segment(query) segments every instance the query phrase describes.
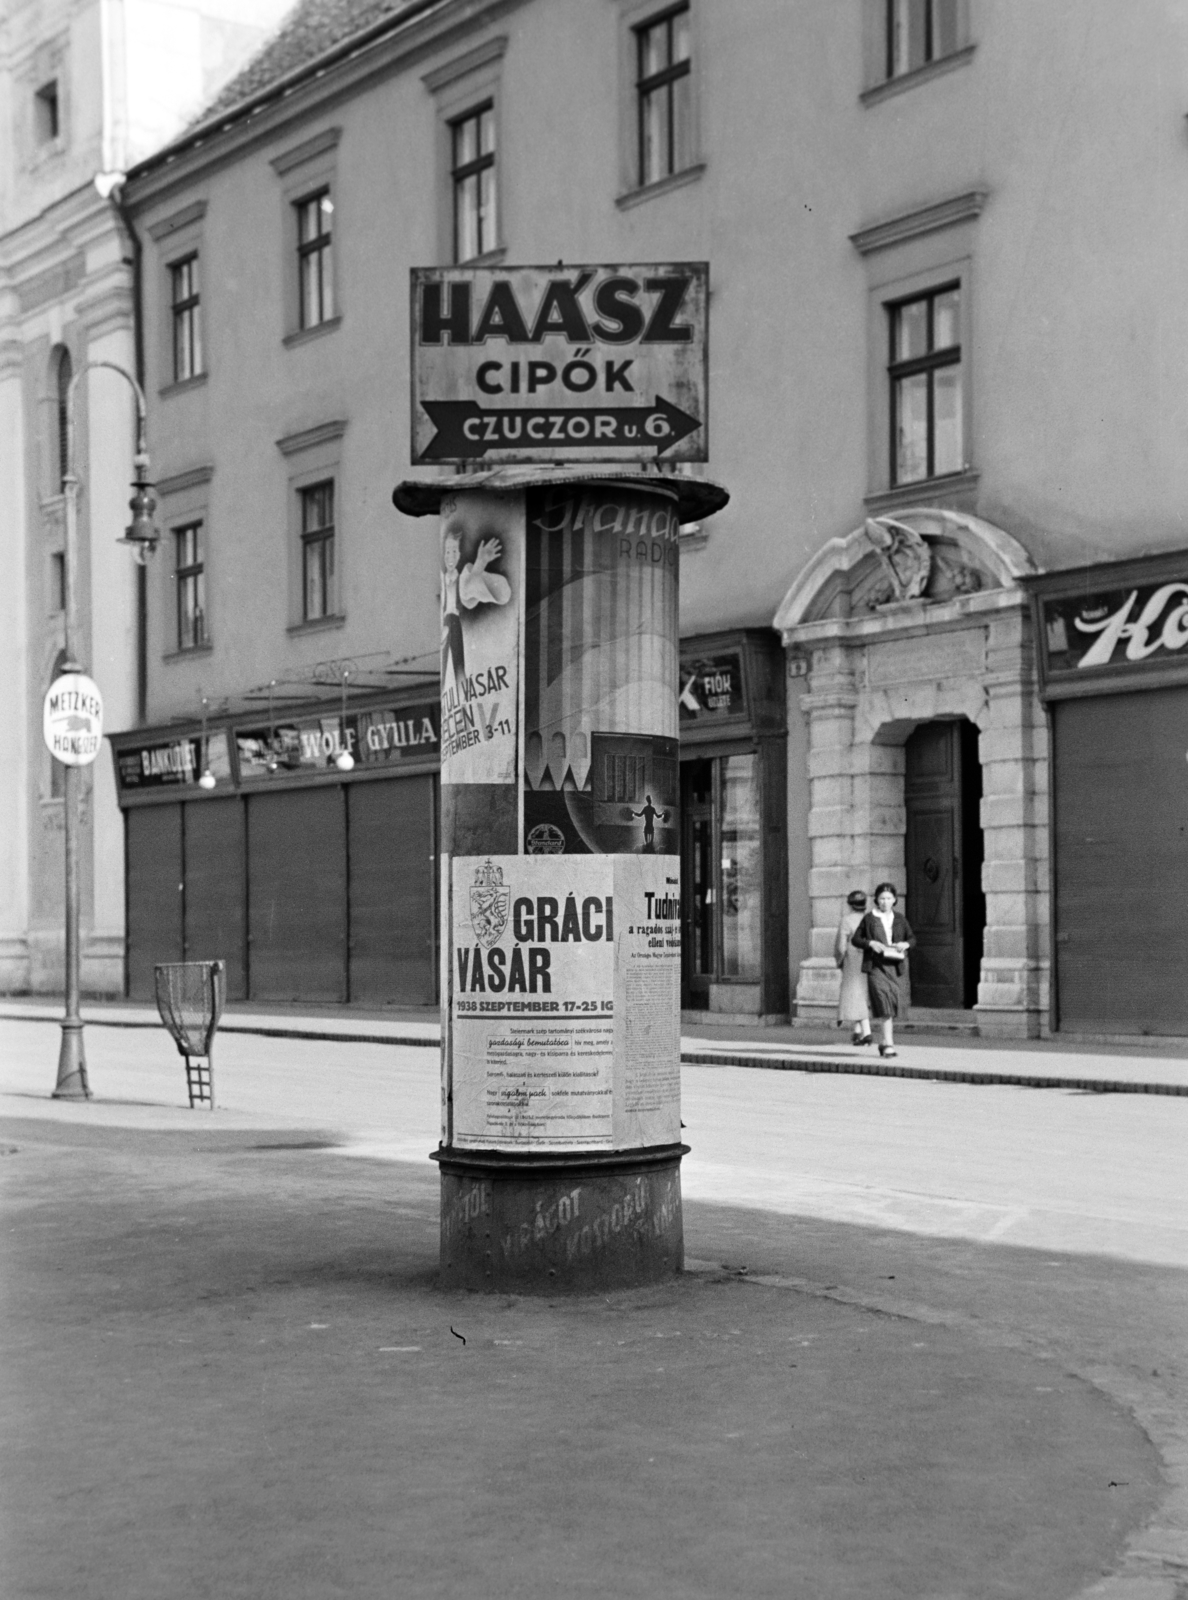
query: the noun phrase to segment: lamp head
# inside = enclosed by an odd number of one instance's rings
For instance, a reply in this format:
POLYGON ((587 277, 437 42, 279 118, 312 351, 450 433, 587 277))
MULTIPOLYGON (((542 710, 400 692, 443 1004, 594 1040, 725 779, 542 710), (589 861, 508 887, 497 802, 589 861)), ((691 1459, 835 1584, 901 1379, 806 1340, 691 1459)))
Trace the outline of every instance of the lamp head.
POLYGON ((354 758, 348 750, 343 750, 335 757, 335 764, 338 770, 345 772, 353 770, 355 763, 354 758))
POLYGON ((202 789, 208 791, 216 788, 216 779, 208 766, 202 773, 198 780, 198 786, 202 789))
POLYGON ((133 514, 132 523, 126 528, 124 537, 120 542, 132 545, 137 563, 144 565, 155 550, 160 540, 160 533, 153 519, 156 502, 151 486, 146 479, 147 459, 138 455, 136 461, 137 477, 133 484, 133 494, 129 504, 133 514))

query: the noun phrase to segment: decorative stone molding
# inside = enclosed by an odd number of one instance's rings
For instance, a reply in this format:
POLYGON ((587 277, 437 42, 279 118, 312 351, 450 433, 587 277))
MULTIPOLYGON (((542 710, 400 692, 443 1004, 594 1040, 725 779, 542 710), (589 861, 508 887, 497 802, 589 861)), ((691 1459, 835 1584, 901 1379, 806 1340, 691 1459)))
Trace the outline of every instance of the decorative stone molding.
POLYGON ((296 168, 336 148, 341 138, 341 127, 335 126, 327 129, 271 159, 270 164, 278 175, 284 175, 296 168))
POLYGON ((799 967, 797 1018, 823 1020, 834 1016, 840 979, 831 953, 838 918, 847 890, 886 878, 902 882, 905 865, 904 745, 917 725, 940 718, 967 718, 977 729, 983 784, 981 811, 986 930, 975 1016, 982 1033, 1026 1037, 1044 1030, 1047 1013, 1047 727, 1036 691, 1030 612, 1016 578, 1035 569, 1027 551, 1006 532, 969 515, 921 507, 861 528, 826 545, 793 583, 774 620, 786 648, 811 663, 808 690, 799 703, 809 722, 811 954, 799 967))
POLYGON ((943 201, 907 212, 855 232, 849 238, 857 251, 864 256, 905 242, 909 240, 979 217, 988 197, 987 189, 978 188, 943 201))
POLYGON ((285 457, 296 454, 342 437, 346 430, 347 424, 346 420, 333 420, 285 437, 276 441, 277 447, 285 457))

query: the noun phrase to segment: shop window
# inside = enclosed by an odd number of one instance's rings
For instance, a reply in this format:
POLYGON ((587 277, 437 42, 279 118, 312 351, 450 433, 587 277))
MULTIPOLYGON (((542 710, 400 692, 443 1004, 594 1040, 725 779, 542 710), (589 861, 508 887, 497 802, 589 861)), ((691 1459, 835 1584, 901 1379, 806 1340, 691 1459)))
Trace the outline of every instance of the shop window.
POLYGON ((332 319, 335 314, 333 258, 333 225, 334 203, 327 188, 296 203, 299 313, 301 329, 313 328, 332 319))
POLYGON ((176 553, 177 649, 181 651, 199 648, 208 643, 205 594, 205 573, 202 544, 203 525, 199 520, 174 529, 176 553))
POLYGON ((302 620, 308 622, 335 615, 335 484, 330 480, 300 489, 302 594, 303 599, 302 620))
POLYGON ((59 139, 61 132, 60 104, 58 82, 56 78, 42 85, 34 94, 34 132, 37 145, 47 145, 59 139))
POLYGON ((890 357, 888 367, 891 432, 891 483, 893 487, 962 471, 964 449, 960 285, 951 282, 936 290, 888 305, 890 357))
POLYGON ((688 5, 682 5, 634 27, 636 46, 636 100, 638 135, 637 183, 642 187, 670 177, 692 163, 692 135, 690 18, 688 5))
POLYGON ((204 372, 199 281, 199 258, 196 252, 170 265, 172 336, 172 376, 175 383, 192 379, 204 372))
POLYGON ((758 758, 752 753, 742 753, 683 763, 683 894, 686 899, 684 934, 687 988, 722 980, 760 982, 762 963, 762 868, 758 758))
POLYGON ((495 110, 493 102, 489 101, 451 121, 451 180, 453 203, 453 253, 455 262, 463 262, 484 255, 495 248, 497 241, 497 215, 495 110))

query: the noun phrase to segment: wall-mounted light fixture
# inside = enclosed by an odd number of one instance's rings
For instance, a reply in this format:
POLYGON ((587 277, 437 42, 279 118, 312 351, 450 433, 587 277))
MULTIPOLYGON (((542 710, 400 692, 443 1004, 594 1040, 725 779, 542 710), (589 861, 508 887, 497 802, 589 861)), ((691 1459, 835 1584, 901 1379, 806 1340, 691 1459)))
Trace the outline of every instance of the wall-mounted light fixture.
POLYGON ((347 685, 349 677, 349 669, 342 670, 342 694, 340 724, 340 738, 341 748, 335 759, 335 764, 338 770, 345 772, 353 770, 356 761, 350 751, 347 737, 346 720, 347 685))

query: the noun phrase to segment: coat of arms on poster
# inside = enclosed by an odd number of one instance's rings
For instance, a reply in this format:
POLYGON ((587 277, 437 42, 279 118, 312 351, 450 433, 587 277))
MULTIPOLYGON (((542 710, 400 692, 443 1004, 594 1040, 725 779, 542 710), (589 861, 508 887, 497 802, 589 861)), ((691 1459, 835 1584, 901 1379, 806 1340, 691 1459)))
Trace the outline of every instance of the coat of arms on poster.
POLYGON ((707 362, 708 264, 687 262, 634 265, 419 268, 412 271, 412 461, 418 463, 468 461, 490 465, 558 461, 706 461, 708 457, 707 362))
POLYGON ((469 907, 471 923, 477 941, 484 948, 489 949, 499 941, 506 927, 510 900, 510 889, 504 885, 502 868, 488 861, 478 866, 469 893, 469 907))

